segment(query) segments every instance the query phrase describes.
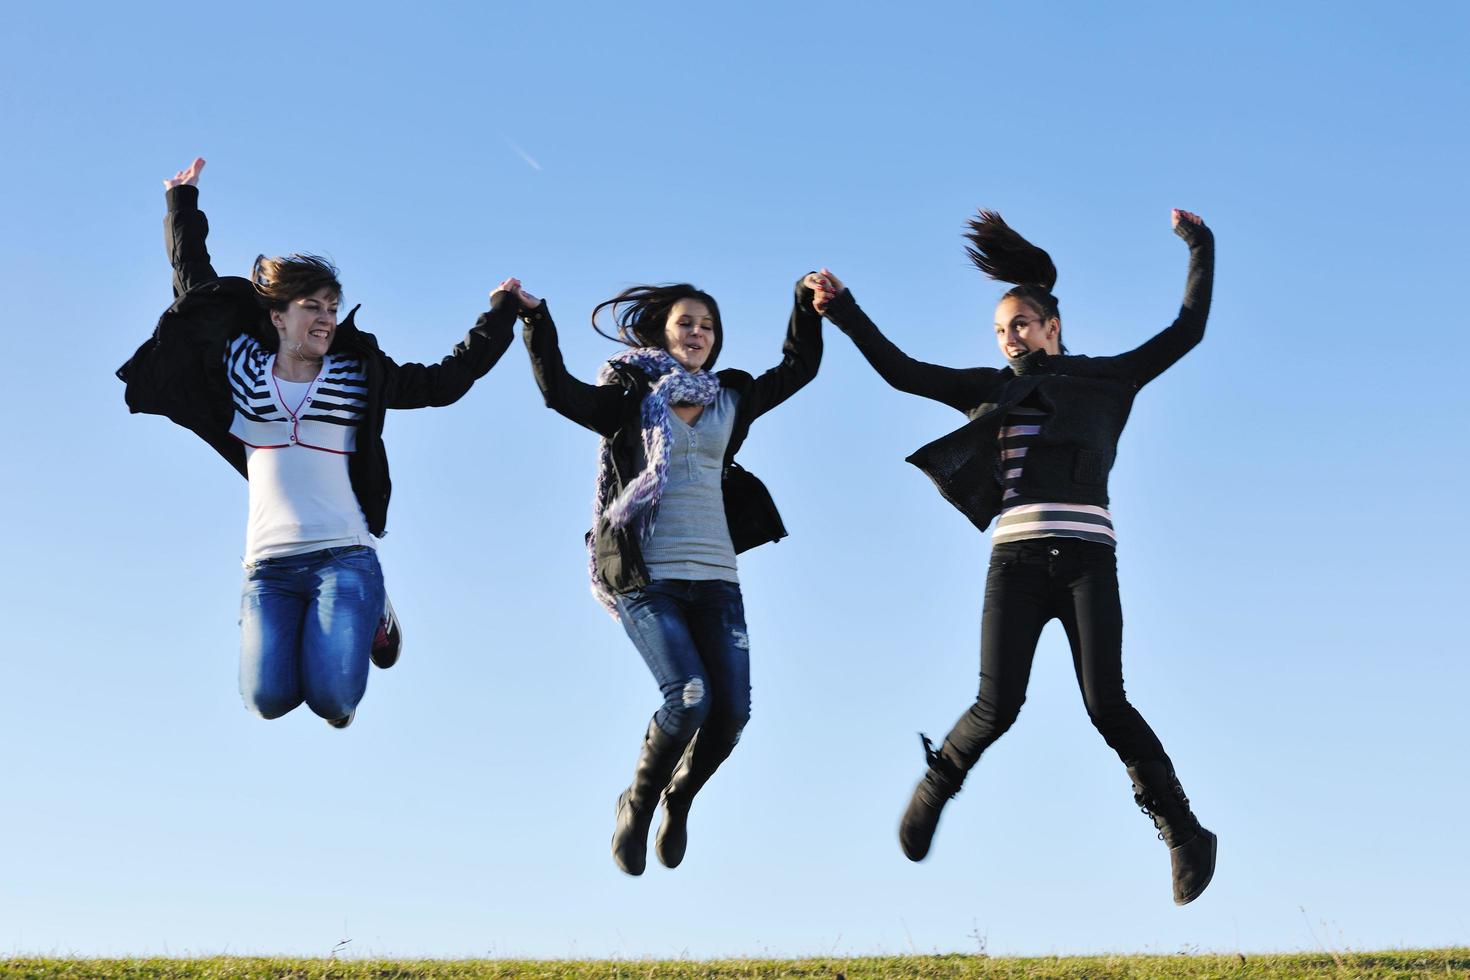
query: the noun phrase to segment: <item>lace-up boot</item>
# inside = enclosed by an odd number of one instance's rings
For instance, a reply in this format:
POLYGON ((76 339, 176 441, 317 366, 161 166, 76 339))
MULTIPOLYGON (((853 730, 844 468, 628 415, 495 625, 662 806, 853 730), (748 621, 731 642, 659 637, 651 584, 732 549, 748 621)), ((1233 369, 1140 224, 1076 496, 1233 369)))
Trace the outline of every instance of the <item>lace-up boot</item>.
POLYGON ((943 755, 943 750, 935 751, 929 738, 921 733, 920 736, 928 769, 916 787, 900 822, 899 837, 902 852, 912 861, 922 861, 928 853, 944 805, 959 791, 966 772, 943 755))
POLYGON ((1144 814, 1150 817, 1170 851, 1174 903, 1182 906, 1196 899, 1209 884, 1214 873, 1217 847, 1217 835, 1202 827, 1190 808, 1189 802, 1171 766, 1165 762, 1146 762, 1127 769, 1134 788, 1134 800, 1144 814))

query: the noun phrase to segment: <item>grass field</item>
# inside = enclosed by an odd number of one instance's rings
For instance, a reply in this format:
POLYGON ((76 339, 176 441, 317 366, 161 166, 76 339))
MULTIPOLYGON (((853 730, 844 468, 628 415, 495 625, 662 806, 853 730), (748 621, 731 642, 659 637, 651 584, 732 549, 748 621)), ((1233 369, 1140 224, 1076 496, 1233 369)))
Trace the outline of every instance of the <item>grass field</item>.
POLYGON ((664 980, 706 978, 826 978, 830 980, 867 980, 871 978, 919 978, 937 980, 968 978, 1136 978, 1140 980, 1171 980, 1175 978, 1401 978, 1470 977, 1470 948, 1356 953, 1005 958, 964 955, 763 960, 678 961, 351 960, 224 957, 203 959, 111 959, 14 958, 0 961, 0 978, 98 978, 102 980, 214 980, 218 978, 257 978, 261 980, 463 980, 609 978, 664 980))

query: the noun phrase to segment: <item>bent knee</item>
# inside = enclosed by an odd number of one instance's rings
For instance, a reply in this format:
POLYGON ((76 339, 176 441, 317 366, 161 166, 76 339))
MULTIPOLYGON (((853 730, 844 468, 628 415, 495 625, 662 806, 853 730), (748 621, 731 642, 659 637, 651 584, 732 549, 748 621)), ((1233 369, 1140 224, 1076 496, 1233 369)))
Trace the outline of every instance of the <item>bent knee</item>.
POLYGON ((353 712, 361 698, 350 698, 338 696, 310 697, 307 702, 312 712, 322 718, 330 721, 344 718, 353 712))
POLYGON ((1025 695, 1000 697, 989 696, 986 692, 982 692, 970 709, 969 713, 972 719, 995 736, 1002 734, 1010 729, 1017 720, 1025 699, 1025 695))
POLYGON ((288 697, 272 696, 264 692, 256 692, 243 695, 245 707, 253 714, 265 720, 273 720, 287 714, 302 703, 302 699, 298 697, 292 699, 288 697))
POLYGON ((710 713, 710 699, 706 684, 702 676, 689 677, 680 687, 667 692, 663 709, 665 730, 677 736, 692 735, 703 723, 710 713))

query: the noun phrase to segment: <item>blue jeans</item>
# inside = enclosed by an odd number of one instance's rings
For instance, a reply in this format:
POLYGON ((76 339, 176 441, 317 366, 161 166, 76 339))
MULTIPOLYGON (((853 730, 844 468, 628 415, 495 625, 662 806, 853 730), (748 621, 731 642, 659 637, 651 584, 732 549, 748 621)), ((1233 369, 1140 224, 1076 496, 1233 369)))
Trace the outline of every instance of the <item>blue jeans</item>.
POLYGON ((247 708, 265 719, 279 718, 305 701, 314 713, 329 720, 343 718, 353 711, 365 693, 371 646, 384 606, 384 584, 376 553, 371 547, 351 546, 257 561, 247 565, 241 600, 240 690, 247 708))
POLYGON ((720 581, 659 580, 615 598, 620 619, 658 684, 665 700, 653 719, 672 738, 687 741, 702 727, 733 745, 750 717, 749 645, 739 584, 720 581))

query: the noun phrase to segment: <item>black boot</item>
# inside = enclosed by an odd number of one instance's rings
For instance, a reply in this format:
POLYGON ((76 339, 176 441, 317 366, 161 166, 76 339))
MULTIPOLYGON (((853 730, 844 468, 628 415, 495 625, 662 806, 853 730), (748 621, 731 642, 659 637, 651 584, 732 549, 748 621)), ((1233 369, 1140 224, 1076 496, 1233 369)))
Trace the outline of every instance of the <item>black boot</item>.
POLYGON ((655 852, 661 864, 671 869, 680 865, 687 847, 687 817, 693 798, 730 754, 738 740, 738 734, 733 737, 717 735, 701 729, 690 743, 662 796, 662 813, 660 826, 655 839, 655 852))
POLYGON ((935 751, 930 740, 920 733, 928 769, 915 789, 900 823, 899 838, 902 851, 912 861, 922 861, 928 854, 943 806, 958 792, 966 773, 943 755, 941 751, 935 751))
POLYGON ((616 806, 616 823, 612 843, 613 857, 619 868, 629 875, 642 875, 646 862, 647 838, 659 791, 667 784, 684 748, 685 743, 666 734, 655 721, 651 721, 643 740, 632 783, 619 797, 616 806))
POLYGON ((1144 814, 1150 817, 1170 850, 1174 903, 1182 906, 1196 899, 1210 883, 1215 867, 1217 844, 1216 835, 1202 827, 1190 809, 1189 802, 1171 766, 1165 762, 1146 762, 1127 769, 1134 787, 1134 799, 1144 814))

